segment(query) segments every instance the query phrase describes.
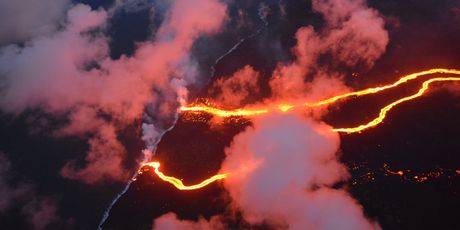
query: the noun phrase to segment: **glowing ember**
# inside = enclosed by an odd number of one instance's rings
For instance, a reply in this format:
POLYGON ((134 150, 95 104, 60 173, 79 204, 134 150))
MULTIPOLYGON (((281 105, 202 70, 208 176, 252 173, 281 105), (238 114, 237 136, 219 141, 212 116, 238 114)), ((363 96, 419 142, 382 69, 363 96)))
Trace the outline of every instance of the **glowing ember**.
POLYGON ((412 170, 408 169, 401 169, 397 171, 391 170, 387 163, 382 166, 386 176, 391 175, 400 177, 403 180, 408 181, 419 182, 423 182, 435 179, 440 178, 443 176, 448 178, 452 178, 454 176, 458 176, 460 170, 444 169, 441 168, 425 172, 419 172, 417 173, 412 170))
POLYGON ((366 172, 360 175, 355 175, 351 181, 351 185, 356 185, 368 183, 376 181, 380 176, 389 177, 396 177, 404 181, 411 182, 422 183, 444 178, 451 179, 460 177, 460 170, 438 168, 427 171, 422 172, 409 169, 401 169, 395 170, 387 164, 385 162, 381 170, 376 170, 370 167, 366 164, 355 164, 350 167, 350 170, 357 172, 363 171, 366 172))
POLYGON ((383 166, 387 173, 394 175, 403 176, 404 176, 404 171, 400 170, 398 171, 394 171, 390 170, 387 164, 383 164, 385 165, 383 166))
POLYGON ((205 180, 198 184, 194 185, 190 185, 188 186, 183 184, 181 180, 174 177, 164 175, 160 170, 159 172, 160 162, 149 162, 142 165, 143 166, 149 166, 154 168, 154 172, 158 175, 158 177, 164 181, 168 182, 175 186, 177 189, 182 190, 193 190, 202 188, 215 181, 220 180, 227 177, 227 174, 218 174, 211 177, 205 180))

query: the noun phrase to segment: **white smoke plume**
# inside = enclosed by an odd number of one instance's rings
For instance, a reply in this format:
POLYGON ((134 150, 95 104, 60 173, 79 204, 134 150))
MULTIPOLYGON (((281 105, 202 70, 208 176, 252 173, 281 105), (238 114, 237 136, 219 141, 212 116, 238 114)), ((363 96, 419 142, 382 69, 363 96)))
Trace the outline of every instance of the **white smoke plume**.
MULTIPOLYGON (((64 167, 62 173, 65 177, 82 180, 87 183, 95 183, 107 180, 127 180, 127 172, 122 166, 125 150, 117 138, 118 131, 138 119, 142 118, 145 106, 156 103, 158 117, 169 117, 176 112, 177 106, 184 94, 184 88, 195 80, 194 64, 190 56, 190 49, 195 39, 200 36, 218 32, 226 17, 226 7, 217 1, 211 0, 203 0, 193 2, 182 0, 173 1, 163 23, 160 27, 154 40, 139 44, 132 58, 123 56, 117 60, 110 59, 107 38, 102 32, 107 25, 108 13, 103 10, 92 10, 86 5, 75 5, 69 10, 63 28, 53 33, 28 40, 24 46, 11 45, 0 48, 0 62, 1 90, 0 107, 3 111, 18 114, 28 109, 39 108, 48 114, 64 115, 69 118, 69 124, 56 132, 57 135, 87 135, 91 137, 88 143, 90 148, 86 158, 86 166, 78 166, 71 162, 64 167), (178 91, 177 82, 182 82, 182 88, 178 91)), ((154 139, 154 132, 149 131, 146 140, 154 139)), ((146 126, 144 130, 152 127, 146 126)))
POLYGON ((57 30, 59 24, 71 2, 70 0, 43 0, 39 1, 33 0, 23 0, 19 1, 9 0, 0 1, 0 46, 10 43, 24 42, 29 39, 37 36, 49 34, 57 30))
MULTIPOLYGON (((231 144, 225 151, 227 156, 222 165, 221 172, 230 173, 223 183, 230 196, 232 203, 229 207, 235 211, 241 211, 243 219, 253 226, 264 224, 276 229, 344 229, 355 230, 380 229, 378 224, 366 218, 359 203, 343 188, 334 188, 334 185, 349 178, 346 166, 339 162, 338 153, 340 141, 337 133, 332 131, 331 127, 300 114, 288 114, 280 113, 254 118, 254 125, 236 136, 231 144)), ((226 229, 225 225, 219 216, 214 216, 208 221, 201 219, 197 222, 180 220, 174 214, 169 213, 154 220, 153 229, 215 229, 226 229)))
POLYGON ((335 72, 331 72, 328 68, 318 64, 318 60, 322 55, 329 54, 332 58, 333 64, 342 64, 348 66, 352 66, 360 64, 371 67, 377 58, 378 58, 384 53, 389 40, 388 33, 384 27, 384 21, 377 11, 367 6, 364 0, 316 0, 312 2, 313 11, 320 13, 324 17, 325 25, 318 33, 313 26, 308 26, 300 28, 296 33, 297 45, 293 48, 293 52, 295 59, 292 63, 284 64, 279 64, 272 76, 270 83, 272 91, 274 97, 280 100, 297 100, 301 98, 308 98, 312 100, 326 97, 333 93, 346 90, 346 86, 343 85, 341 75, 335 72), (309 74, 314 74, 313 79, 317 78, 321 81, 324 80, 337 86, 338 87, 331 87, 331 92, 323 92, 321 95, 311 94, 316 85, 306 80, 309 74))
POLYGON ((229 192, 235 207, 240 208, 245 219, 252 224, 268 223, 277 228, 304 229, 372 229, 379 227, 364 217, 360 206, 344 189, 332 189, 333 185, 348 178, 348 174, 345 166, 339 162, 337 154, 339 147, 339 137, 329 126, 295 114, 275 114, 255 119, 253 126, 235 137, 230 147, 226 149, 227 157, 223 163, 221 172, 232 172, 224 182, 225 187, 229 192))

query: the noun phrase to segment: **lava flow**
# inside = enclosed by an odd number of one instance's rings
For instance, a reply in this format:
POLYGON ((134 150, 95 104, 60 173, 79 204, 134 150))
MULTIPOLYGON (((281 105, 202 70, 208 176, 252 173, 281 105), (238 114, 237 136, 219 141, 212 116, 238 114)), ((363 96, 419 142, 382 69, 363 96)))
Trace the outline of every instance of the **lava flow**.
MULTIPOLYGON (((357 97, 377 93, 392 88, 396 87, 407 82, 418 78, 422 76, 433 74, 449 74, 460 75, 460 70, 436 68, 407 75, 402 77, 397 81, 391 84, 378 87, 369 88, 339 95, 317 102, 307 102, 301 105, 287 104, 281 104, 260 109, 245 109, 225 110, 205 105, 182 106, 180 109, 181 112, 203 112, 222 117, 243 116, 255 116, 270 112, 276 109, 282 112, 286 112, 296 107, 302 106, 311 108, 331 104, 350 97, 357 97)), ((416 98, 422 96, 433 82, 450 81, 459 81, 460 77, 447 77, 443 78, 433 78, 425 81, 417 93, 400 99, 391 103, 380 110, 379 116, 368 123, 348 128, 334 128, 333 130, 337 132, 352 133, 360 132, 364 130, 375 126, 383 122, 388 112, 397 105, 416 98)))
POLYGON ((435 82, 448 81, 460 81, 460 78, 456 77, 451 77, 449 78, 433 78, 423 82, 422 86, 417 93, 400 99, 389 104, 381 109, 378 117, 366 124, 360 125, 356 127, 348 128, 334 128, 333 130, 337 132, 341 132, 350 133, 360 132, 364 130, 377 125, 381 123, 385 118, 387 113, 395 106, 401 103, 414 99, 423 95, 429 87, 431 83, 435 82))
POLYGON ((263 114, 269 112, 269 110, 265 109, 261 109, 259 110, 255 109, 253 110, 249 109, 245 109, 225 110, 216 108, 205 105, 198 105, 194 106, 183 106, 179 109, 184 112, 190 111, 193 112, 204 112, 212 114, 221 117, 243 116, 251 116, 263 114))
POLYGON ((174 177, 168 176, 167 176, 160 171, 159 172, 160 162, 148 162, 143 164, 142 166, 149 166, 154 168, 154 171, 158 177, 164 181, 168 182, 175 186, 177 189, 182 190, 193 190, 202 188, 215 181, 223 179, 227 177, 227 174, 218 174, 211 177, 205 180, 198 184, 188 186, 183 184, 183 182, 179 179, 174 177))
MULTIPOLYGON (((350 97, 356 97, 375 93, 396 87, 411 80, 413 80, 421 76, 432 74, 451 74, 460 75, 460 70, 448 69, 430 69, 432 70, 423 71, 404 76, 397 81, 391 84, 347 93, 339 95, 320 101, 312 103, 305 103, 301 105, 285 104, 277 104, 279 105, 258 109, 244 109, 226 110, 213 107, 206 105, 202 105, 182 106, 180 109, 181 112, 205 112, 219 117, 254 116, 259 115, 273 111, 278 110, 282 112, 286 112, 296 107, 304 106, 309 107, 316 107, 331 104, 343 99, 350 97)), ((380 109, 379 116, 367 123, 355 127, 347 128, 333 128, 333 131, 348 133, 356 133, 375 126, 383 122, 387 114, 391 109, 400 104, 414 99, 423 95, 429 88, 432 83, 450 81, 460 81, 460 77, 438 77, 429 79, 423 82, 422 87, 414 94, 397 100, 387 105, 380 109)), ((192 190, 202 188, 215 181, 226 178, 228 174, 217 174, 195 185, 185 186, 181 180, 174 177, 164 175, 160 170, 159 172, 160 162, 149 162, 142 165, 153 167, 156 174, 161 179, 172 184, 179 190, 192 190)), ((402 176, 404 172, 402 170, 394 173, 402 176)), ((416 177, 415 179, 425 180, 425 177, 421 178, 416 177)))
POLYGON ((351 92, 340 95, 335 96, 318 102, 310 103, 305 103, 305 105, 309 107, 313 107, 330 104, 349 97, 357 97, 366 95, 373 94, 392 88, 396 87, 409 81, 414 80, 422 76, 434 74, 449 74, 460 75, 460 70, 452 69, 435 68, 430 70, 422 71, 410 74, 402 77, 397 81, 391 84, 378 87, 369 88, 353 92, 351 92))

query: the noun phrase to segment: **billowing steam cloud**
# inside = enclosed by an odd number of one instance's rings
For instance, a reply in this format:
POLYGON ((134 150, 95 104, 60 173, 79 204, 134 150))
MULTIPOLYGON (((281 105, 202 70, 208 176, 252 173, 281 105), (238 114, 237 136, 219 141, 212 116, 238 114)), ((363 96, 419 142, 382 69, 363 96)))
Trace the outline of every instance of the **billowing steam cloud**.
POLYGON ((332 66, 337 65, 353 66, 357 64, 372 66, 375 60, 383 54, 389 39, 388 34, 384 27, 384 21, 374 9, 368 8, 364 0, 314 0, 311 7, 323 16, 325 24, 318 33, 312 26, 301 27, 296 33, 297 45, 292 49, 295 56, 294 62, 287 64, 280 64, 273 74, 270 84, 274 98, 286 100, 293 100, 301 98, 307 98, 314 100, 346 89, 341 80, 341 75, 330 71, 332 67, 318 64, 318 59, 329 54, 331 58, 332 66), (314 82, 306 81, 307 76, 313 76, 314 82))
POLYGON ((301 229, 374 229, 374 225, 364 217, 360 206, 343 190, 330 188, 336 183, 348 177, 346 167, 338 161, 337 154, 339 146, 339 136, 326 125, 291 114, 285 115, 275 114, 255 120, 254 125, 235 137, 232 144, 226 151, 227 157, 222 166, 222 171, 233 173, 223 182, 233 199, 234 206, 241 209, 246 220, 253 224, 267 223, 278 228, 301 229))
POLYGON ((58 29, 59 22, 65 14, 67 8, 71 1, 69 0, 43 0, 39 1, 31 0, 25 0, 17 1, 5 0, 0 2, 0 46, 13 42, 22 42, 28 39, 41 35, 45 35, 53 32, 58 29))
MULTIPOLYGON (((378 224, 367 219, 364 215, 360 205, 343 189, 332 188, 337 183, 343 181, 349 177, 346 166, 339 162, 337 154, 340 142, 338 134, 332 131, 331 127, 298 114, 269 114, 271 115, 255 118, 253 127, 249 128, 235 137, 230 147, 226 149, 226 158, 223 163, 221 171, 231 173, 224 182, 224 186, 229 192, 232 202, 231 207, 242 212, 244 220, 253 225, 267 224, 275 229, 379 229, 378 224)), ((212 217, 209 222, 202 219, 198 222, 180 220, 173 214, 169 213, 155 220, 153 225, 153 229, 180 229, 187 226, 191 229, 225 229, 217 216, 212 217)))
MULTIPOLYGON (((179 97, 186 95, 184 87, 193 82, 196 72, 189 50, 198 36, 217 32, 226 18, 226 6, 214 0, 187 1, 177 0, 172 3, 164 21, 158 30, 155 40, 140 44, 132 57, 123 56, 116 61, 109 57, 108 38, 102 33, 107 24, 108 14, 103 10, 91 10, 88 6, 79 4, 69 9, 63 28, 55 32, 36 37, 26 42, 24 46, 9 45, 0 49, 0 63, 1 89, 0 108, 4 111, 18 114, 28 109, 39 108, 49 114, 66 115, 69 119, 69 124, 57 131, 55 135, 72 135, 91 136, 89 143, 90 148, 86 158, 87 165, 82 168, 70 162, 63 168, 62 175, 69 178, 80 179, 87 183, 94 183, 104 180, 123 180, 128 177, 122 165, 125 150, 117 138, 117 131, 141 117, 146 105, 155 105, 157 116, 169 117, 176 112, 179 97)), ((145 140, 154 139, 152 131, 145 140)))
POLYGON ((252 96, 255 94, 259 93, 258 81, 261 75, 250 66, 246 66, 239 70, 230 77, 226 79, 224 78, 217 79, 210 90, 210 94, 215 94, 214 99, 224 106, 232 108, 237 107, 243 104, 247 100, 250 95, 252 96))

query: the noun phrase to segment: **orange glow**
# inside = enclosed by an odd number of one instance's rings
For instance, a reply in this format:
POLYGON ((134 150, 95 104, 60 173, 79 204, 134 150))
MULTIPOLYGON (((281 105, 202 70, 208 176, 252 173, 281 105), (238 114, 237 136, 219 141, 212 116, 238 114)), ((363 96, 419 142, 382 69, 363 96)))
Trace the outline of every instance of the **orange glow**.
POLYGON ((373 127, 381 123, 385 119, 386 115, 391 109, 397 105, 407 101, 412 100, 423 95, 429 87, 431 83, 445 81, 460 81, 460 77, 448 77, 444 78, 433 78, 428 80, 424 82, 422 86, 417 93, 400 99, 389 104, 381 109, 378 117, 371 121, 366 124, 360 125, 356 127, 348 128, 334 128, 333 130, 337 132, 341 132, 350 133, 360 132, 371 127, 373 127))
POLYGON ((422 177, 416 176, 414 176, 414 180, 418 182, 423 182, 428 180, 429 178, 425 176, 420 176, 422 177))
POLYGON ((384 164, 383 166, 387 173, 400 176, 404 176, 404 171, 400 170, 398 171, 394 171, 390 170, 387 164, 384 164))
MULTIPOLYGON (((204 105, 182 106, 179 111, 186 112, 205 112, 213 115, 222 117, 243 116, 254 116, 268 113, 274 110, 274 108, 282 112, 286 112, 296 107, 303 106, 310 107, 317 107, 331 104, 350 97, 357 97, 377 93, 392 88, 396 87, 407 82, 418 78, 422 76, 433 74, 451 74, 460 75, 460 70, 436 68, 424 71, 413 73, 402 77, 397 81, 391 84, 360 90, 339 95, 317 102, 308 102, 301 105, 285 104, 279 104, 276 106, 267 106, 266 108, 258 109, 244 109, 226 110, 204 105)), ((333 130, 337 132, 350 133, 356 133, 375 126, 383 122, 386 117, 386 114, 394 107, 402 103, 416 98, 422 96, 433 82, 448 81, 459 81, 460 77, 446 77, 444 78, 433 78, 425 81, 417 93, 400 99, 391 103, 380 110, 379 116, 368 123, 348 128, 334 128, 333 130)))
POLYGON ((396 87, 407 82, 418 78, 422 76, 434 74, 451 74, 460 75, 460 70, 436 68, 437 69, 432 69, 424 71, 413 73, 402 77, 397 81, 391 84, 378 87, 369 88, 357 91, 335 96, 321 101, 310 103, 305 103, 306 106, 312 107, 330 104, 343 99, 350 97, 354 97, 372 94, 392 88, 396 87))
POLYGON ((187 112, 187 111, 192 112, 204 112, 215 115, 216 116, 222 117, 243 116, 251 116, 263 114, 268 112, 268 110, 264 109, 256 110, 258 109, 245 109, 225 110, 216 108, 205 105, 196 105, 194 106, 184 106, 180 107, 180 111, 187 112))
POLYGON ((403 180, 409 181, 418 182, 422 183, 423 182, 440 178, 443 176, 449 178, 453 176, 458 175, 460 171, 459 170, 445 169, 440 168, 433 170, 425 172, 415 172, 409 169, 401 169, 397 171, 391 170, 387 163, 383 164, 383 168, 385 173, 385 176, 396 176, 402 179, 403 180))
POLYGON ((280 104, 276 107, 278 107, 280 111, 285 112, 286 112, 295 107, 295 105, 287 104, 280 104))
POLYGON ((186 186, 183 183, 180 179, 173 177, 164 175, 160 170, 159 172, 160 162, 147 162, 149 163, 145 163, 141 166, 149 166, 154 168, 154 171, 159 178, 166 182, 170 183, 180 190, 193 190, 202 188, 215 181, 220 180, 227 177, 227 174, 218 174, 211 177, 205 180, 198 184, 186 186))

